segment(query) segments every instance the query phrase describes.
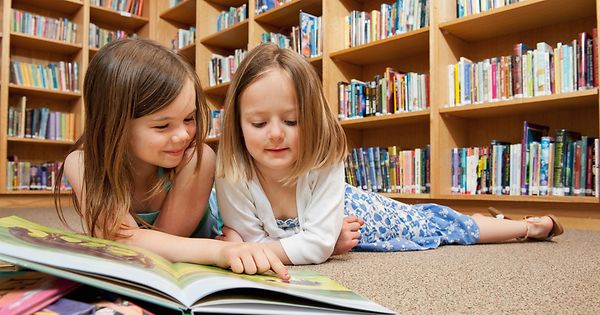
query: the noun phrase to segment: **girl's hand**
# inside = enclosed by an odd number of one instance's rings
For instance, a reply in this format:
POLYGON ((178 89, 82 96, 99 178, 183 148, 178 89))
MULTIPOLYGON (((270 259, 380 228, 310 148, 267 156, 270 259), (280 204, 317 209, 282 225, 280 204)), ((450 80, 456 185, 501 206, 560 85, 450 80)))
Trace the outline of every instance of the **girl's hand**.
POLYGON ((222 230, 222 234, 215 237, 215 239, 223 241, 232 242, 242 243, 243 241, 242 237, 234 230, 226 226, 223 226, 222 230))
POLYGON ((251 243, 226 243, 221 249, 219 258, 217 260, 217 266, 231 269, 234 273, 261 274, 271 270, 278 275, 281 279, 286 280, 290 279, 287 269, 281 261, 272 250, 261 244, 251 243))
POLYGON ((350 216, 344 217, 342 228, 334 249, 333 255, 343 254, 349 251, 358 244, 360 236, 359 228, 364 225, 364 221, 356 216, 350 216))

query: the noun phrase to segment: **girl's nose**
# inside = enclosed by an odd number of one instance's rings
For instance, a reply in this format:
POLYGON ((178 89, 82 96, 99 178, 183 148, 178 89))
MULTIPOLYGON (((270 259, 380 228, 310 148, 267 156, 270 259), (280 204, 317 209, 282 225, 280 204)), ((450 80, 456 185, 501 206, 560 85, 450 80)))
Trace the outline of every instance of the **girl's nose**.
POLYGON ((182 127, 178 128, 172 136, 171 138, 172 142, 176 143, 189 140, 190 136, 190 135, 187 130, 183 125, 182 127))
POLYGON ((281 140, 283 137, 283 130, 280 124, 279 123, 275 123, 271 124, 268 135, 269 139, 274 141, 277 140, 281 140))

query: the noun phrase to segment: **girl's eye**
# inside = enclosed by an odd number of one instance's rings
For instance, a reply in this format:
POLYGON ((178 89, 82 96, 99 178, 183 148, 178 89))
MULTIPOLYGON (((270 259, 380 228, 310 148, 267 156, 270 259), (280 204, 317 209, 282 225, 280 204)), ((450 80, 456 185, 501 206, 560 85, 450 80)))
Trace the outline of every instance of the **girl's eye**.
POLYGON ((155 129, 162 129, 160 130, 165 129, 168 127, 168 124, 166 124, 164 125, 154 126, 155 129))
POLYGON ((191 122, 192 122, 196 119, 193 117, 188 118, 184 119, 184 122, 188 123, 191 122))
POLYGON ((295 126, 297 125, 297 121, 295 120, 285 120, 285 124, 287 124, 289 126, 295 126))
POLYGON ((266 122, 261 122, 257 123, 252 123, 253 126, 257 128, 260 128, 265 126, 266 124, 266 122))

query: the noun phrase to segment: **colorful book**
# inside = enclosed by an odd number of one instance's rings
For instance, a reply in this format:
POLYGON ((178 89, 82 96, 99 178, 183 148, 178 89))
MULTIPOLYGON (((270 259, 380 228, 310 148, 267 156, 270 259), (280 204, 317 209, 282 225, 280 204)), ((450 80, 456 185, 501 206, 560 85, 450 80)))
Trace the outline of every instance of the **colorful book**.
POLYGON ((257 313, 295 314, 311 312, 389 314, 394 312, 355 293, 329 278, 310 271, 290 270, 291 280, 282 280, 273 275, 253 275, 237 274, 221 268, 185 263, 172 263, 158 255, 143 249, 116 242, 94 238, 50 228, 36 224, 15 216, 0 218, 0 259, 48 274, 183 312, 196 313, 246 313, 250 311, 257 313))
POLYGON ((546 136, 548 135, 549 127, 547 126, 535 124, 525 121, 524 120, 523 129, 522 147, 521 162, 521 195, 529 195, 529 175, 531 171, 531 166, 529 162, 530 144, 535 141, 536 142, 541 143, 542 137, 546 136))
POLYGON ((79 286, 79 284, 69 280, 38 272, 25 271, 15 272, 0 273, 0 315, 23 314, 30 314, 41 309, 67 294, 79 286))

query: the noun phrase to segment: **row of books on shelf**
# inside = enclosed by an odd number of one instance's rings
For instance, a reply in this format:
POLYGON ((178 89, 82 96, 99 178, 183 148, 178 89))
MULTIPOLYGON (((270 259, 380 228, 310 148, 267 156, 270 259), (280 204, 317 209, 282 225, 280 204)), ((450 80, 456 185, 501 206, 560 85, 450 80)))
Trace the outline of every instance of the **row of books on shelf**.
POLYGON ((345 20, 345 47, 352 47, 387 38, 391 36, 415 30, 429 25, 429 0, 397 0, 392 4, 382 3, 379 10, 373 10, 369 12, 352 10, 345 20))
POLYGON ((74 113, 68 113, 55 111, 51 111, 47 108, 26 108, 26 95, 19 98, 19 103, 15 106, 10 106, 8 110, 8 125, 7 136, 13 137, 73 141, 75 133, 75 117, 74 113))
POLYGON ((287 3, 292 1, 294 0, 256 0, 255 4, 255 14, 258 15, 287 3))
POLYGON ((61 18, 57 19, 39 15, 28 12, 13 9, 11 13, 11 31, 25 34, 35 36, 72 43, 76 43, 77 25, 65 18, 61 18))
POLYGON ((287 48, 295 51, 305 58, 312 58, 321 56, 323 51, 322 34, 322 21, 321 17, 317 17, 308 13, 301 11, 299 17, 299 26, 294 26, 289 36, 283 34, 271 32, 266 32, 262 34, 261 41, 264 43, 274 43, 283 48, 287 48))
POLYGON ((93 23, 90 23, 89 36, 89 46, 92 48, 101 48, 105 45, 116 40, 124 38, 133 37, 137 37, 137 33, 129 33, 123 30, 110 30, 99 27, 93 23))
POLYGON ((388 67, 383 75, 376 75, 373 80, 365 82, 353 79, 348 83, 343 81, 338 82, 338 117, 340 120, 360 118, 377 115, 383 115, 404 112, 411 112, 425 110, 430 107, 429 90, 429 75, 409 72, 405 73, 400 72, 388 67))
POLYGON ((171 41, 171 45, 172 49, 181 49, 195 43, 196 41, 196 28, 192 26, 188 29, 178 29, 174 39, 171 41))
POLYGON ((428 145, 424 148, 417 148, 413 150, 402 150, 396 146, 392 146, 387 148, 381 147, 353 148, 345 160, 345 170, 346 182, 351 185, 361 188, 366 191, 375 192, 401 193, 410 194, 430 193, 430 146, 428 145))
POLYGON ((239 7, 230 7, 228 11, 222 11, 217 17, 216 24, 218 32, 229 27, 235 24, 245 20, 248 18, 247 4, 243 4, 239 7))
POLYGON ((218 109, 216 110, 211 110, 211 114, 209 124, 209 130, 208 137, 211 138, 217 138, 220 136, 221 132, 222 121, 223 111, 222 109, 218 109))
POLYGON ((144 0, 90 0, 90 4, 93 5, 102 7, 123 13, 127 15, 134 15, 141 16, 144 3, 144 0))
POLYGON ((449 106, 456 106, 512 99, 522 97, 533 97, 564 93, 594 88, 598 86, 598 42, 597 29, 593 28, 592 36, 585 32, 580 33, 578 37, 568 44, 558 43, 554 49, 545 42, 536 43, 536 49, 530 49, 524 42, 513 45, 513 55, 491 58, 478 62, 474 62, 465 57, 461 57, 458 63, 448 66, 448 82, 449 106))
MULTIPOLYGON (((464 194, 521 195, 588 196, 599 196, 598 162, 600 155, 598 138, 583 136, 576 132, 560 129, 555 132, 555 137, 543 136, 535 141, 513 144, 500 141, 492 141, 491 146, 460 148, 453 148, 452 153, 452 192, 464 194)), ((539 132, 538 125, 531 125, 532 128, 539 132)))
MULTIPOLYGON (((20 161, 16 156, 9 156, 7 164, 7 190, 10 191, 37 190, 52 190, 56 181, 58 179, 57 175, 62 163, 57 161, 43 162, 20 161)), ((72 188, 66 180, 66 177, 63 177, 60 183, 62 189, 68 190, 72 188)))
POLYGON ((57 63, 50 63, 46 65, 14 61, 10 61, 10 82, 19 85, 40 88, 74 92, 79 91, 78 84, 78 63, 61 61, 57 63))
POLYGON ((505 6, 524 1, 522 0, 457 0, 457 18, 477 14, 505 6))
POLYGON ((237 49, 234 51, 234 55, 224 56, 216 54, 212 54, 211 60, 208 63, 209 82, 209 86, 214 86, 223 83, 231 81, 236 70, 239 65, 246 55, 247 51, 243 49, 237 49))

